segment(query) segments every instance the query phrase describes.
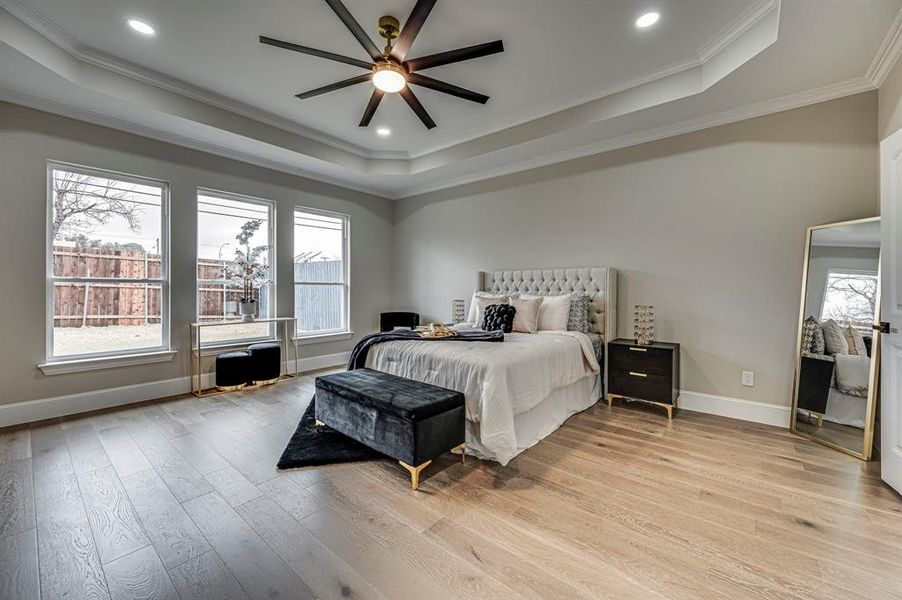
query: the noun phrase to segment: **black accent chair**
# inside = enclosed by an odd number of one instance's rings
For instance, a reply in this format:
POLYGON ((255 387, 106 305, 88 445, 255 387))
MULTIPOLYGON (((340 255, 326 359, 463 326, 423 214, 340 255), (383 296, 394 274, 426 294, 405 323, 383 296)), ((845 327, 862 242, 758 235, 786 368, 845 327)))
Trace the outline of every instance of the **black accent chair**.
POLYGON ((221 391, 227 391, 237 389, 247 384, 251 379, 251 358, 249 353, 245 351, 232 351, 219 354, 216 356, 215 365, 215 383, 217 388, 221 391))
POLYGON ((248 346, 247 351, 250 356, 250 380, 254 385, 275 383, 281 377, 281 345, 277 342, 263 342, 252 344, 248 346))
POLYGON ((418 313, 410 312, 385 312, 380 314, 380 332, 392 331, 397 327, 401 327, 413 329, 419 326, 420 318, 418 313))

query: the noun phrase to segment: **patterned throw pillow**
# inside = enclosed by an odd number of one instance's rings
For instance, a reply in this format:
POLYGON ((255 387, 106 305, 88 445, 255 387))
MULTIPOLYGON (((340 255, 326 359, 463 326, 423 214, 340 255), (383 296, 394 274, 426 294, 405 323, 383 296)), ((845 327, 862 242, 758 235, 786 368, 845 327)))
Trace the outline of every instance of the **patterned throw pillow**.
POLYGON ((589 304, 590 300, 588 295, 584 293, 572 294, 567 327, 567 331, 576 331, 588 334, 590 332, 589 313, 589 304))
POLYGON ((824 341, 823 332, 819 323, 812 315, 803 321, 802 336, 802 343, 801 347, 803 353, 824 354, 824 341))
POLYGON ((482 329, 486 331, 494 331, 501 330, 505 333, 511 333, 513 324, 514 317, 517 309, 513 306, 505 304, 494 304, 485 308, 482 326, 482 329))

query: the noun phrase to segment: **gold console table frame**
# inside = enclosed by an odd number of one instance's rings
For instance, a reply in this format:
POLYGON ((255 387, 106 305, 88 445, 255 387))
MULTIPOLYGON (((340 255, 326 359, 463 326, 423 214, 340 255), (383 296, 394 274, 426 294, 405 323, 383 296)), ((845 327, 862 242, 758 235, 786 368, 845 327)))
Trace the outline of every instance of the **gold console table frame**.
MULTIPOLYGON (((202 345, 202 330, 206 328, 240 325, 247 325, 242 320, 234 321, 198 322, 189 322, 189 343, 192 354, 189 360, 190 366, 190 373, 191 393, 198 397, 202 397, 259 387, 263 384, 242 386, 236 390, 220 390, 215 386, 204 389, 202 379, 203 375, 202 362, 204 355, 204 349, 202 345)), ((275 383, 286 380, 299 378, 299 348, 296 334, 297 328, 297 319, 293 317, 274 317, 276 318, 255 319, 252 323, 267 323, 282 324, 282 333, 281 337, 275 332, 275 340, 249 340, 248 344, 265 341, 276 341, 280 343, 284 364, 288 365, 294 361, 294 372, 288 371, 271 383, 275 383), (293 347, 293 358, 289 359, 288 352, 288 347, 293 347), (294 336, 289 328, 290 324, 294 329, 294 336)), ((228 347, 240 345, 228 343, 223 346, 228 347)), ((207 348, 213 350, 216 348, 207 348)))

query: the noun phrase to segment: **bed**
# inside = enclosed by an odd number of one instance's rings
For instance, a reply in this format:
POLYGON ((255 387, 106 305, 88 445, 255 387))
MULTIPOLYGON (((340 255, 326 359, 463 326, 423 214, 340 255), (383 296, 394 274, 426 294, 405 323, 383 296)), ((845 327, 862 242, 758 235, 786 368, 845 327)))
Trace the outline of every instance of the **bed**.
POLYGON ((506 334, 504 343, 408 341, 387 342, 373 347, 367 358, 366 367, 464 392, 466 400, 467 450, 481 458, 504 464, 554 431, 569 417, 592 406, 603 396, 605 340, 616 338, 616 270, 608 267, 589 268, 508 270, 479 273, 477 289, 486 292, 549 295, 583 292, 589 295, 590 334, 571 331, 506 334))

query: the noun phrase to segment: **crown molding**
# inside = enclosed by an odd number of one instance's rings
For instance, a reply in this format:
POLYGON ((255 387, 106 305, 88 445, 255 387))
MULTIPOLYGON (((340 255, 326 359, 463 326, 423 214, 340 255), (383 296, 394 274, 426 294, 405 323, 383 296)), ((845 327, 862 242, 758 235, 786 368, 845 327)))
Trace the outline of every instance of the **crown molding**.
POLYGON ((444 181, 440 183, 415 186, 402 190, 400 194, 391 198, 406 198, 456 187, 539 168, 671 137, 815 104, 873 90, 875 86, 868 77, 861 77, 816 89, 785 96, 694 119, 684 121, 563 151, 444 181))
POLYGON ((85 122, 211 154, 301 177, 325 184, 386 199, 396 199, 389 196, 385 190, 374 187, 359 185, 349 181, 325 175, 290 164, 266 159, 228 147, 201 141, 166 131, 141 125, 100 113, 49 100, 28 95, 0 87, 0 101, 12 103, 52 114, 85 122))
POLYGON ((902 54, 902 9, 900 9, 883 41, 868 70, 866 76, 872 83, 874 87, 878 88, 882 86, 888 74, 902 54))

